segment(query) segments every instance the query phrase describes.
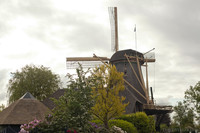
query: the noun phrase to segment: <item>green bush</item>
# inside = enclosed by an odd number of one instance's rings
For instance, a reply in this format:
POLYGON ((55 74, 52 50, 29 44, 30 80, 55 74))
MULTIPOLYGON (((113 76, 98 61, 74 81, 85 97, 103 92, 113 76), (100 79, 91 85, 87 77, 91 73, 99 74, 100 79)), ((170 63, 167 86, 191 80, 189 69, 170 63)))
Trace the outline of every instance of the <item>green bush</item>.
POLYGON ((120 127, 122 130, 127 132, 128 133, 137 133, 137 130, 133 124, 127 121, 116 119, 112 120, 111 121, 110 119, 109 124, 110 127, 115 126, 120 127))
POLYGON ((133 122, 134 125, 137 129, 139 133, 149 133, 149 119, 147 115, 143 112, 138 112, 134 114, 133 117, 134 121, 133 122))
POLYGON ((152 115, 148 116, 149 120, 149 133, 155 133, 156 131, 155 127, 156 125, 154 116, 150 116, 152 115))
POLYGON ((125 115, 121 115, 121 116, 117 118, 119 119, 127 121, 133 124, 134 124, 134 114, 123 114, 125 115))
POLYGON ((139 133, 152 133, 156 132, 155 127, 155 121, 153 116, 148 116, 143 112, 139 112, 132 114, 128 114, 120 116, 118 119, 124 120, 129 122, 133 124, 137 129, 139 133))
POLYGON ((169 127, 165 124, 160 124, 160 131, 163 132, 167 130, 168 128, 169 127))
MULTIPOLYGON (((128 133, 137 133, 137 130, 133 124, 127 121, 116 119, 112 120, 109 121, 109 126, 110 128, 114 126, 120 127, 122 130, 127 132, 128 133)), ((103 126, 103 122, 99 120, 93 120, 90 122, 95 123, 99 126, 103 126)))

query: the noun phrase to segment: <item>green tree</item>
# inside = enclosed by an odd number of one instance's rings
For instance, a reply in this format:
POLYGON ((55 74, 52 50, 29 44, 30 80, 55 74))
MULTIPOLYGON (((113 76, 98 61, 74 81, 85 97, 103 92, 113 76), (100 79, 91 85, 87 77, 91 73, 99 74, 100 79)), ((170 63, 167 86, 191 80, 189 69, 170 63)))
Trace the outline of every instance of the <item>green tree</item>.
POLYGON ((0 113, 4 108, 5 110, 5 105, 3 104, 1 105, 0 106, 0 113))
POLYGON ((92 113, 100 120, 104 123, 105 128, 109 128, 108 122, 109 120, 122 114, 125 110, 125 108, 128 104, 123 103, 123 102, 125 99, 125 97, 121 96, 119 96, 119 92, 124 90, 125 88, 124 89, 123 73, 117 71, 115 66, 110 65, 106 66, 107 65, 103 65, 93 70, 91 77, 94 79, 93 84, 94 82, 93 91, 93 98, 94 96, 96 102, 94 106, 93 108, 92 106, 92 113))
POLYGON ((185 91, 185 99, 188 105, 189 103, 190 105, 193 104, 192 106, 192 110, 193 109, 196 111, 197 115, 197 120, 199 120, 199 125, 200 123, 200 80, 194 87, 192 86, 191 85, 189 89, 185 91))
POLYGON ((188 127, 188 126, 193 127, 194 127, 194 119, 195 115, 192 109, 188 108, 187 104, 180 102, 179 101, 177 106, 174 106, 174 109, 175 115, 173 116, 174 122, 178 124, 181 130, 182 129, 188 127))
POLYGON ((68 127, 75 129, 76 129, 80 132, 85 132, 83 133, 89 132, 89 121, 92 118, 91 109, 94 104, 94 100, 92 97, 92 80, 89 76, 88 78, 87 75, 90 71, 83 71, 83 69, 81 66, 77 69, 76 70, 77 74, 77 78, 75 78, 71 75, 68 75, 69 80, 70 79, 68 88, 66 93, 67 103, 67 112, 68 120, 67 118, 68 127))
POLYGON ((62 131, 67 128, 71 130, 74 129, 78 132, 83 132, 85 133, 90 132, 90 126, 89 121, 92 119, 91 108, 94 104, 94 101, 92 97, 92 92, 91 85, 92 85, 90 77, 85 76, 89 73, 89 70, 85 72, 81 66, 77 69, 77 74, 75 79, 73 75, 68 74, 69 82, 69 84, 64 95, 65 96, 60 97, 58 100, 54 99, 56 106, 53 110, 53 112, 52 117, 50 121, 48 120, 50 124, 43 127, 42 132, 57 132, 62 131))
POLYGON ((34 65, 27 65, 24 67, 20 69, 22 70, 11 73, 11 78, 9 81, 8 85, 9 103, 11 103, 18 99, 22 96, 27 92, 30 92, 33 96, 39 100, 43 100, 44 99, 54 92, 59 88, 61 84, 60 77, 57 75, 52 73, 52 72, 49 68, 42 66, 38 66, 38 67, 34 65))

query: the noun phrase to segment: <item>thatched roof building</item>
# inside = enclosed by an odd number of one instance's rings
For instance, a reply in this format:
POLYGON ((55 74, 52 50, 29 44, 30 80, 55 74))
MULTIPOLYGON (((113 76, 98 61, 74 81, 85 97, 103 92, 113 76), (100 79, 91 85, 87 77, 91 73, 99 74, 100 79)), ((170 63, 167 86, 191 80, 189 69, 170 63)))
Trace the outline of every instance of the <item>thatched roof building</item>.
POLYGON ((45 105, 36 99, 28 92, 26 94, 16 101, 9 106, 1 112, 0 113, 0 126, 14 126, 28 123, 33 120, 36 119, 40 120, 44 120, 46 114, 51 112, 45 105))
POLYGON ((43 99, 45 100, 41 102, 50 109, 52 110, 52 109, 56 107, 55 103, 53 102, 51 98, 59 100, 58 99, 62 96, 63 96, 66 91, 65 89, 58 89, 58 90, 48 97, 49 98, 43 99))

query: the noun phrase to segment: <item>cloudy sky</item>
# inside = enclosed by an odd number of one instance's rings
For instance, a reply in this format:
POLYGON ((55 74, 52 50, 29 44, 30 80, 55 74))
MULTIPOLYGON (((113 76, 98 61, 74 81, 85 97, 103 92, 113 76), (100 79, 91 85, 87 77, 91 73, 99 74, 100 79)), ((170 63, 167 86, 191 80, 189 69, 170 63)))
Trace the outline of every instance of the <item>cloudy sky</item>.
POLYGON ((156 103, 175 105, 177 101, 182 100, 184 96, 184 92, 191 85, 195 85, 200 79, 200 73, 199 69, 200 65, 200 55, 199 51, 200 47, 200 1, 196 0, 191 1, 187 0, 117 0, 113 1, 109 0, 35 0, 0 0, 0 63, 0 104, 5 104, 8 99, 6 85, 11 77, 10 72, 14 72, 28 64, 43 65, 50 68, 53 72, 63 76, 69 71, 66 68, 66 57, 85 56, 92 56, 94 52, 97 56, 103 56, 112 57, 111 46, 110 25, 108 11, 109 6, 118 6, 119 45, 119 49, 135 49, 135 42, 133 29, 135 24, 137 25, 137 49, 141 52, 145 52, 155 47, 156 63, 150 66, 150 84, 154 89, 154 94, 156 99, 156 103))

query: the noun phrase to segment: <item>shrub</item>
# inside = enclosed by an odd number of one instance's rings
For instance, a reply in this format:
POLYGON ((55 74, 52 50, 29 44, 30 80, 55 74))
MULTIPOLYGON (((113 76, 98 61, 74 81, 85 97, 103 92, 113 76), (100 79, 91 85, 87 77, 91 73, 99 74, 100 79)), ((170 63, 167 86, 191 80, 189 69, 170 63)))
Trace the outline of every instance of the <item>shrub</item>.
POLYGON ((110 132, 113 133, 127 133, 127 132, 122 130, 120 127, 114 126, 110 129, 110 132))
POLYGON ((127 121, 116 119, 112 120, 111 121, 110 119, 109 124, 110 127, 115 126, 120 127, 122 130, 127 132, 128 133, 137 133, 137 130, 134 125, 127 121))
POLYGON ((160 124, 160 131, 163 132, 168 129, 168 126, 165 124, 160 124))
POLYGON ((133 117, 134 121, 133 122, 134 125, 137 129, 139 133, 149 133, 149 119, 147 115, 143 112, 138 112, 134 114, 133 117))
POLYGON ((149 133, 155 133, 156 132, 155 125, 155 120, 154 116, 150 116, 152 115, 148 116, 149 120, 149 133))
POLYGON ((125 115, 121 115, 121 116, 117 118, 119 119, 127 121, 133 124, 134 124, 134 114, 123 114, 125 115))
POLYGON ((123 120, 124 120, 129 122, 133 124, 137 129, 139 133, 151 133, 156 132, 155 128, 155 124, 154 117, 152 116, 148 116, 143 112, 136 112, 138 113, 130 114, 123 115, 117 118, 123 120))
MULTIPOLYGON (((121 128, 122 130, 127 132, 128 133, 137 133, 137 130, 134 126, 134 125, 129 122, 123 120, 115 119, 114 120, 110 120, 109 122, 109 126, 110 128, 114 126, 121 128)), ((102 126, 103 124, 103 122, 99 120, 93 120, 90 122, 95 123, 99 126, 102 126)))
POLYGON ((29 131, 35 132, 33 131, 36 130, 37 127, 41 124, 41 120, 38 120, 36 119, 32 121, 27 124, 24 124, 20 126, 20 132, 18 133, 29 133, 29 131))

